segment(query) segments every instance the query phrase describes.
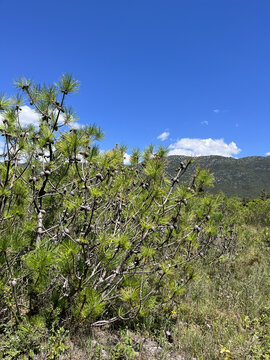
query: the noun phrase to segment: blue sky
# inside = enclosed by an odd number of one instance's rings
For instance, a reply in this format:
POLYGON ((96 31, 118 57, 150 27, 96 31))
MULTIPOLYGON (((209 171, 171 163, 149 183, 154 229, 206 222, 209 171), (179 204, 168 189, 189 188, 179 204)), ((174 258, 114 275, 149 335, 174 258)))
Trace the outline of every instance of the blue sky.
POLYGON ((238 157, 270 154, 270 0, 86 0, 68 1, 56 0, 36 1, 0 0, 1 27, 0 90, 10 95, 14 93, 13 80, 19 76, 29 77, 38 82, 54 82, 65 72, 71 72, 81 83, 80 92, 68 99, 78 113, 81 124, 97 123, 107 135, 101 145, 101 149, 109 149, 117 143, 127 145, 130 152, 133 147, 143 148, 151 143, 169 147, 171 154, 186 154, 203 155, 216 154, 238 157))

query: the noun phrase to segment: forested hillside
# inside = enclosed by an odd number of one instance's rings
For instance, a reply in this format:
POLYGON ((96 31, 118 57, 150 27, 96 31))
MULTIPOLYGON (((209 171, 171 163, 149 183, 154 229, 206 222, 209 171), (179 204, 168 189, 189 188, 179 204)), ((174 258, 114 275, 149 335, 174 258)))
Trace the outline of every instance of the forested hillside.
MULTIPOLYGON (((207 169, 214 174, 214 187, 207 189, 211 192, 216 193, 220 191, 224 192, 228 196, 237 196, 252 199, 259 197, 262 190, 270 193, 270 157, 254 156, 237 159, 228 157, 214 156, 203 156, 193 158, 194 160, 190 167, 190 172, 181 179, 184 181, 190 181, 193 173, 198 166, 207 169)), ((190 157, 173 155, 168 157, 168 161, 166 171, 172 176, 174 176, 175 170, 177 168, 180 161, 187 161, 190 157)))

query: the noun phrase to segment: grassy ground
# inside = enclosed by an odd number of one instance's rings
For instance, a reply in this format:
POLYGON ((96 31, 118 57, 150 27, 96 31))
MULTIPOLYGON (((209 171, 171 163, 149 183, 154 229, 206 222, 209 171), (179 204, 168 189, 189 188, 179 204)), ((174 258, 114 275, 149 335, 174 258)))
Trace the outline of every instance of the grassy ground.
MULTIPOLYGON (((119 359, 137 358, 141 359, 149 357, 156 359, 171 359, 183 356, 183 359, 270 359, 270 287, 269 276, 270 272, 269 249, 269 239, 266 227, 245 226, 240 229, 238 241, 232 253, 223 256, 216 262, 210 263, 206 260, 202 260, 197 266, 197 278, 189 286, 180 303, 169 309, 165 308, 159 319, 149 319, 144 325, 144 332, 138 323, 132 330, 140 339, 153 339, 152 348, 159 346, 151 355, 149 351, 149 347, 143 350, 143 341, 141 341, 141 355, 137 345, 136 355, 119 355, 119 359), (170 331, 171 338, 166 337, 166 331, 170 331)), ((136 342, 133 334, 129 344, 122 330, 122 337, 116 336, 115 342, 122 351, 130 346, 136 348, 136 342)), ((112 343, 109 348, 113 348, 112 343)))
POLYGON ((270 271, 268 235, 264 227, 258 228, 250 226, 241 230, 237 246, 231 254, 224 255, 216 262, 210 263, 206 260, 202 260, 197 266, 197 277, 190 285, 183 296, 182 301, 169 309, 165 307, 160 315, 155 314, 141 325, 140 322, 131 324, 131 330, 111 328, 96 331, 90 336, 82 332, 82 337, 73 336, 73 342, 67 341, 69 348, 63 358, 80 359, 183 359, 270 359, 270 290, 269 275, 270 271), (170 331, 171 337, 166 336, 166 331, 170 331))

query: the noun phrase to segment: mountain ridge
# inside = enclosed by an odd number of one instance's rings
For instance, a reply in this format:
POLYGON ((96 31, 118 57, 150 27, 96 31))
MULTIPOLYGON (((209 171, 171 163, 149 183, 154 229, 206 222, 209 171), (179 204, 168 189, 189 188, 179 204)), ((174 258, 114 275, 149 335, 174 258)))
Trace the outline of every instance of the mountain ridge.
POLYGON ((180 162, 185 161, 192 158, 194 161, 182 179, 183 182, 188 182, 194 174, 197 166, 207 169, 214 175, 214 187, 209 189, 210 192, 216 193, 220 191, 224 192, 229 197, 233 196, 246 197, 251 199, 260 196, 261 191, 264 190, 270 193, 270 156, 251 156, 240 158, 225 157, 216 155, 193 157, 182 155, 172 155, 167 158, 166 170, 169 175, 174 176, 180 162))

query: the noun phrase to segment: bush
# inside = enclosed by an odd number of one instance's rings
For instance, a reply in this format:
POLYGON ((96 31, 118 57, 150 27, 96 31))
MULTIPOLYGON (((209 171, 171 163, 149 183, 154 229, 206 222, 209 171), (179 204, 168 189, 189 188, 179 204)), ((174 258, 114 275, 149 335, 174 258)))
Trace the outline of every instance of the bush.
POLYGON ((167 151, 161 147, 156 150, 151 145, 141 153, 136 149, 132 153, 129 166, 123 165, 125 148, 119 145, 106 152, 99 152, 97 143, 104 135, 96 125, 89 125, 79 128, 74 125, 74 113, 72 109, 64 105, 68 94, 75 92, 80 84, 68 75, 63 75, 57 85, 36 85, 29 80, 20 79, 15 83, 22 94, 12 99, 0 98, 1 123, 0 130, 4 143, 0 166, 0 229, 1 233, 0 256, 1 276, 0 280, 1 304, 1 322, 13 320, 17 327, 23 319, 41 315, 49 329, 58 317, 65 325, 85 322, 93 326, 100 326, 116 322, 124 322, 138 317, 142 318, 162 312, 175 304, 188 282, 194 278, 193 263, 209 254, 213 260, 223 255, 234 242, 234 234, 229 221, 220 227, 223 216, 214 197, 203 195, 202 186, 211 184, 212 176, 206 171, 199 168, 190 185, 178 184, 181 177, 188 169, 190 162, 180 163, 174 178, 169 179, 165 172, 167 151), (24 101, 24 95, 39 116, 39 127, 21 124, 21 107, 24 101))

